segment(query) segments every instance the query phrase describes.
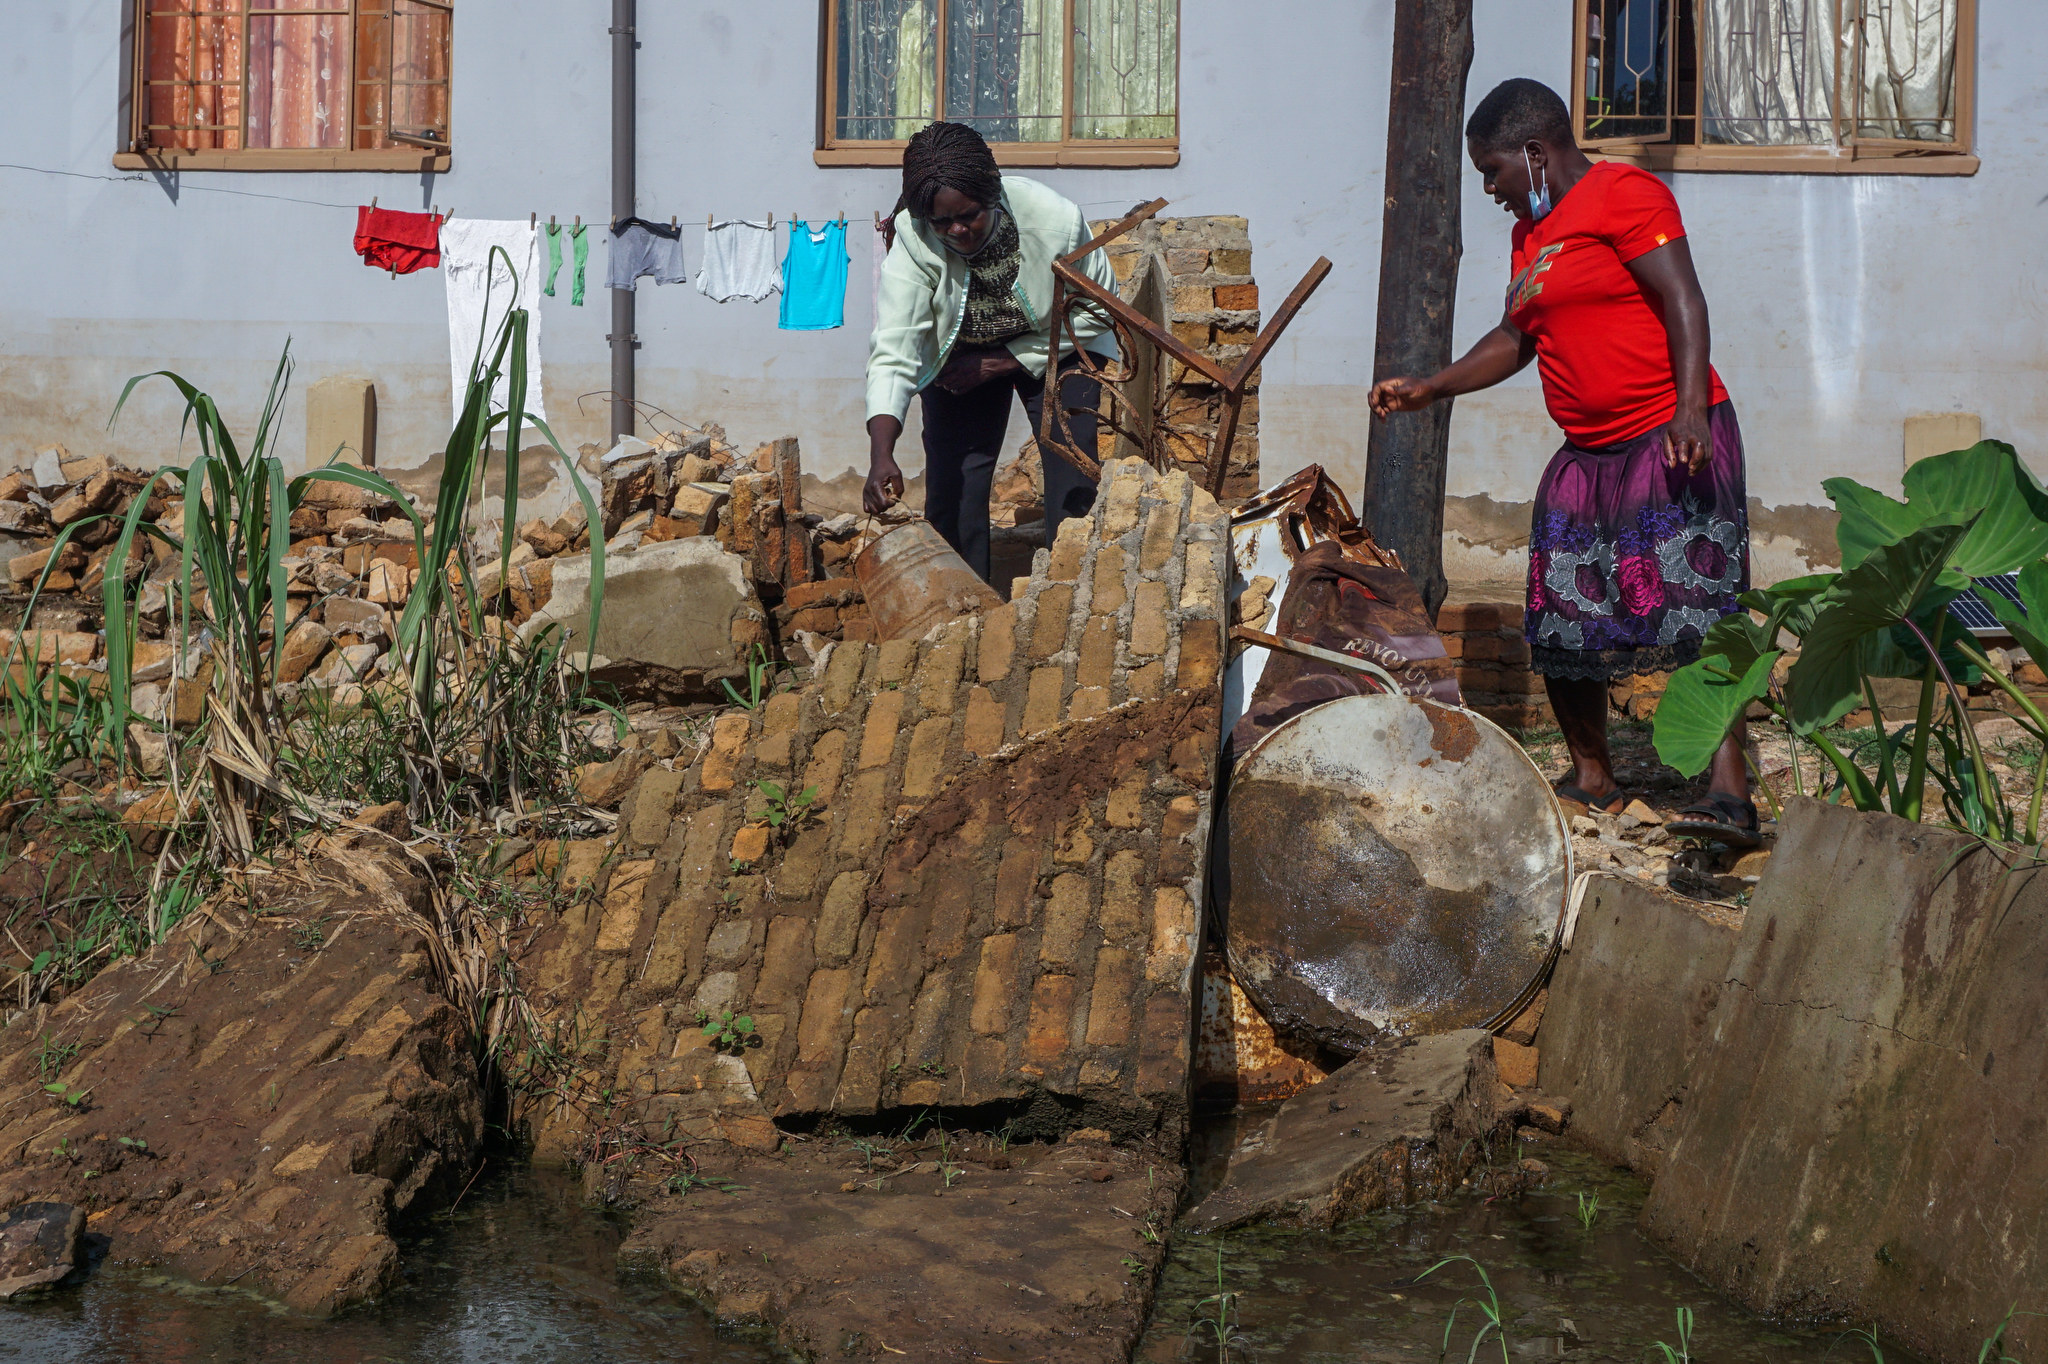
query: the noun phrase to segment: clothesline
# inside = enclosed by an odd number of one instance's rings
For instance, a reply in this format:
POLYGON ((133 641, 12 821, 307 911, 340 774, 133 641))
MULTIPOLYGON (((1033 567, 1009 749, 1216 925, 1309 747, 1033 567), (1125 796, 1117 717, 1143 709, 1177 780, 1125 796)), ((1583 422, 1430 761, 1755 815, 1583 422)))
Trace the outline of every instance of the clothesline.
MULTIPOLYGON (((360 206, 356 203, 343 203, 302 197, 187 183, 181 173, 177 192, 209 193, 256 198, 353 211, 360 206)), ((155 177, 143 174, 99 174, 40 167, 16 163, 0 163, 0 170, 14 170, 56 177, 86 179, 114 183, 154 184, 155 177)), ((1116 200, 1080 202, 1078 206, 1083 208, 1119 205, 1127 202, 1122 197, 1116 200)), ((696 211, 685 213, 678 211, 671 215, 677 222, 686 217, 694 219, 696 211)), ((609 222, 608 214, 596 214, 592 222, 609 222)), ((835 220, 845 219, 847 210, 840 210, 830 216, 835 220)), ((373 205, 382 196, 372 196, 373 205)), ((823 221, 806 217, 805 221, 823 221)))

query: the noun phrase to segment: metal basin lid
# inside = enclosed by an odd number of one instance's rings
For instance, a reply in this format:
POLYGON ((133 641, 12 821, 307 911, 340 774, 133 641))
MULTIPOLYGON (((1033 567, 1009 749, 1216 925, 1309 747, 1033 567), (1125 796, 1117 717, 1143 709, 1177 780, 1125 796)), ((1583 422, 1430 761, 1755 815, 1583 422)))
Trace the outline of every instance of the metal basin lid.
POLYGON ((1349 1054, 1385 1036, 1433 1033, 1486 1025, 1526 993, 1551 960, 1571 881, 1569 834, 1550 786, 1514 739, 1471 711, 1412 697, 1372 695, 1335 699, 1278 725, 1236 763, 1228 793, 1215 882, 1232 972, 1277 1029, 1349 1054))

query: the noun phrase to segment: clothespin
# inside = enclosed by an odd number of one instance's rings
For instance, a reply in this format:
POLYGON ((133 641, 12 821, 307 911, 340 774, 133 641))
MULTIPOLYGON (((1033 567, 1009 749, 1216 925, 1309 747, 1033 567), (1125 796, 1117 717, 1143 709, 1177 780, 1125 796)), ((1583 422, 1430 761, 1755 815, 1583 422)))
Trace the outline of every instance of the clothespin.
POLYGON ((679 227, 677 215, 672 215, 671 224, 672 230, 679 227))
POLYGON ((844 211, 842 210, 838 216, 837 221, 840 226, 844 227, 846 220, 844 211))
POLYGON ((881 216, 878 209, 873 212, 874 221, 874 225, 878 230, 881 225, 881 216))
POLYGON ((715 223, 714 221, 715 215, 711 213, 707 213, 707 231, 713 230, 715 223))
POLYGON ((530 220, 529 224, 530 230, 537 226, 537 212, 530 212, 530 220))
POLYGON ((579 215, 574 216, 574 225, 572 231, 573 235, 580 235, 583 229, 583 226, 579 215))
POLYGON ((550 221, 550 235, 555 235, 558 231, 558 226, 555 215, 551 214, 550 221))
POLYGON ((378 202, 378 196, 373 196, 370 207, 374 210, 377 208, 378 202))

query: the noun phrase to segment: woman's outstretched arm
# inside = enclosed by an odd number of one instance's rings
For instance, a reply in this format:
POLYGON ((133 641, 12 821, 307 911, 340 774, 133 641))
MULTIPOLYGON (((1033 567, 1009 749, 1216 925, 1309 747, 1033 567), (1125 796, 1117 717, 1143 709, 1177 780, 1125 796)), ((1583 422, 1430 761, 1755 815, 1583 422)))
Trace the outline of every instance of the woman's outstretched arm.
POLYGON ((1394 412, 1422 410, 1435 402, 1497 385, 1527 366, 1535 355, 1535 341, 1504 317, 1499 325, 1485 335, 1466 355, 1431 377, 1391 377, 1375 384, 1368 399, 1373 413, 1382 419, 1394 412))

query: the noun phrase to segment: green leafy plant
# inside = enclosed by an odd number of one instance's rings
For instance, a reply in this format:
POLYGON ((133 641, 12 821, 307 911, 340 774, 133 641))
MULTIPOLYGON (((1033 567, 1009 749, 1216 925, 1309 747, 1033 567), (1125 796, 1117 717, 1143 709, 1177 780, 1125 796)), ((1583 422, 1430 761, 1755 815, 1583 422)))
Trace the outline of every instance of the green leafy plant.
POLYGON ((762 796, 763 804, 758 816, 785 839, 795 832, 812 812, 812 806, 817 794, 817 786, 810 786, 791 796, 783 786, 771 781, 756 779, 748 783, 762 796))
POLYGON ((1470 1342, 1467 1364, 1472 1364, 1490 1334, 1497 1340, 1503 1364, 1511 1364, 1501 1305, 1486 1270, 1475 1258, 1467 1255, 1456 1255, 1441 1260, 1417 1277, 1418 1282, 1451 1264, 1462 1262, 1469 1264, 1478 1276, 1485 1296, 1461 1298, 1454 1304, 1444 1332, 1441 1351, 1448 1353, 1459 1310, 1468 1305, 1472 1306, 1485 1318, 1470 1342))
POLYGON ((76 1109, 82 1108, 89 1090, 78 1089, 61 1082, 50 1082, 43 1085, 45 1093, 61 1106, 76 1109))
POLYGON ((118 1144, 140 1153, 147 1153, 150 1149, 145 1139, 131 1137, 123 1135, 116 1138, 118 1144))
POLYGON ((751 1015, 736 1015, 730 1010, 724 1010, 715 1017, 701 1009, 697 1015, 703 1035, 711 1038, 712 1050, 737 1054, 758 1040, 751 1015))
POLYGON ((1225 1244, 1218 1240, 1215 1261, 1215 1292, 1199 1300, 1195 1306, 1195 1316, 1185 1335, 1191 1341, 1206 1339, 1216 1350, 1219 1361, 1227 1360, 1232 1349, 1243 1349, 1248 1343, 1240 1330, 1239 1313, 1239 1294, 1227 1289, 1224 1268, 1225 1244))
POLYGON ((758 709, 765 703, 771 689, 774 670, 762 645, 756 644, 751 647, 747 664, 747 692, 743 695, 734 688, 730 680, 721 680, 721 686, 732 703, 750 712, 758 709))
POLYGON ((692 1189, 703 1189, 734 1196, 748 1188, 724 1177, 699 1175, 693 1172, 684 1172, 667 1177, 663 1186, 666 1192, 686 1196, 692 1189))
POLYGON ((40 1079, 47 1082, 62 1072, 80 1050, 80 1044, 59 1041, 53 1034, 44 1033, 35 1054, 40 1079))
POLYGON ((1600 1215, 1600 1200, 1597 1192, 1589 1193, 1581 1192, 1576 1195, 1575 1215, 1583 1231, 1590 1232, 1600 1215))
MULTIPOLYGON (((1844 570, 1795 579, 1742 595, 1741 603, 1764 620, 1738 612, 1708 630, 1699 661, 1675 673, 1655 716, 1654 739, 1660 758, 1684 773, 1697 774, 1752 703, 1761 703, 1821 753, 1834 778, 1816 785, 1816 793, 1920 821, 1928 781, 1941 788, 1945 813, 1957 826, 1986 839, 2038 843, 2040 791, 2048 775, 2048 757, 2036 764, 2035 799, 2024 820, 2014 815, 1990 773, 1961 689, 1981 679, 2007 692, 2022 713, 2020 724, 2037 743, 2048 738, 2048 718, 1989 662, 1965 632, 1954 628, 1945 608, 1978 578, 2022 569, 2022 607, 1979 590, 2008 625, 2047 634, 2048 570, 2048 493, 2007 444, 1987 442, 1915 464, 1906 474, 1903 504, 1848 479, 1828 479, 1823 486, 1842 514, 1837 533, 1844 570), (1869 707, 1874 731, 1871 774, 1826 731, 1859 705, 1869 707), (1888 730, 1873 681, 1904 677, 1921 682, 1915 719, 1888 730), (1786 653, 1781 635, 1797 640, 1799 654, 1778 683, 1774 667, 1786 653)), ((1793 782, 1805 790, 1795 742, 1793 782)))
POLYGON ((1680 1341, 1676 1347, 1660 1339, 1647 1348, 1643 1353, 1660 1355, 1664 1364, 1691 1364, 1690 1348, 1694 1322, 1692 1310, 1682 1306, 1675 1309, 1677 1332, 1680 1341))

